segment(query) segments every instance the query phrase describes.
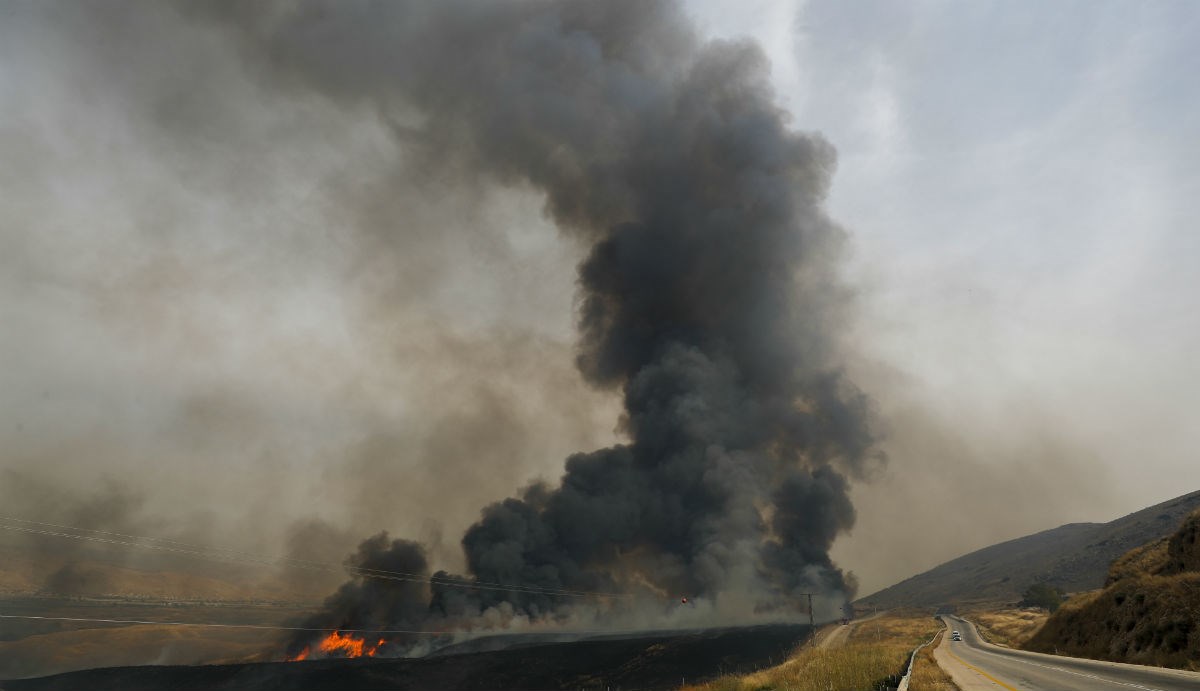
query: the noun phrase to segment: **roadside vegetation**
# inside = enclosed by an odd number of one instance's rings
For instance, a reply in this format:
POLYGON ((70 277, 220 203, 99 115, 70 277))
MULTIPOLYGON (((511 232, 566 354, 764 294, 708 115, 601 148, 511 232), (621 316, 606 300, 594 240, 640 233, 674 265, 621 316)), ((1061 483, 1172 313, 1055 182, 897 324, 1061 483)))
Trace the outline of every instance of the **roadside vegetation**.
POLYGON ((1113 562, 1105 589, 1074 598, 1063 605, 1025 645, 1025 649, 1106 660, 1171 667, 1200 671, 1200 510, 1189 516, 1176 533, 1165 540, 1158 540, 1133 550, 1113 562))
POLYGON ((941 638, 947 634, 943 629, 933 643, 921 649, 914 662, 910 685, 910 691, 959 691, 949 676, 937 663, 933 656, 933 651, 941 642, 941 638))
MULTIPOLYGON (((798 649, 782 664, 747 675, 729 675, 705 684, 683 687, 689 691, 757 691, 769 689, 784 691, 872 691, 902 674, 907 666, 909 653, 917 646, 929 640, 941 627, 941 623, 927 613, 913 611, 885 615, 855 624, 845 643, 838 647, 824 648, 804 646, 798 649)), ((912 685, 913 691, 952 691, 953 685, 934 685, 942 681, 928 666, 937 667, 930 657, 927 662, 917 661, 929 685, 924 686, 912 685)))
POLYGON ((991 643, 1012 648, 1019 648, 1039 630, 1049 617, 1049 613, 1046 609, 1025 607, 994 610, 972 610, 965 613, 966 617, 976 623, 983 637, 991 643))

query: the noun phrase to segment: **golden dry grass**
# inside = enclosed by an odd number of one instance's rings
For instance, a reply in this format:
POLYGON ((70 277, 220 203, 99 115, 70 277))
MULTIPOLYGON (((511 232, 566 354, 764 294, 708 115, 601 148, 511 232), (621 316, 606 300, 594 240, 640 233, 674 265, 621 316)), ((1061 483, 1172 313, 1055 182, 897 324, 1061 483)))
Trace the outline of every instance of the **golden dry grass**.
POLYGON ((945 630, 938 635, 938 640, 921 649, 914 662, 910 686, 910 691, 959 691, 957 687, 946 672, 938 665, 932 654, 934 648, 939 645, 941 636, 945 635, 945 630))
POLYGON ((1026 649, 1123 662, 1200 670, 1200 514, 1200 509, 1190 514, 1174 534, 1134 549, 1114 561, 1110 569, 1108 582, 1103 590, 1073 599, 1061 607, 1024 645, 1026 649))
POLYGON ((1123 662, 1200 670, 1200 572, 1189 572, 1175 575, 1148 575, 1124 578, 1102 590, 1067 602, 1025 645, 1026 649, 1123 662))
POLYGON ((862 621, 857 624, 849 636, 849 643, 866 642, 907 641, 912 643, 909 650, 927 640, 942 627, 940 622, 929 614, 916 610, 898 610, 878 617, 862 621))
POLYGON ((1111 564, 1106 580, 1105 586, 1113 584, 1117 581, 1150 573, 1158 573, 1168 564, 1168 546, 1170 535, 1164 537, 1132 550, 1118 558, 1111 564))
POLYGON ((43 675, 104 666, 160 664, 194 664, 230 660, 254 660, 270 647, 280 645, 279 632, 248 629, 234 629, 145 625, 81 629, 31 636, 15 641, 0 642, 0 678, 14 678, 43 675))
POLYGON ((1050 615, 1047 611, 1037 608, 1017 608, 1019 609, 977 610, 969 612, 965 615, 976 623, 984 637, 992 643, 1009 647, 1019 647, 1031 638, 1042 626, 1050 615))
MULTIPOLYGON (((768 689, 807 691, 866 691, 877 688, 882 680, 904 672, 909 654, 915 647, 928 640, 940 627, 940 623, 927 614, 912 612, 887 615, 857 624, 842 647, 827 649, 799 648, 785 663, 749 675, 723 677, 703 685, 684 687, 692 691, 756 691, 768 689)), ((932 689, 949 689, 953 687, 928 687, 932 689)))
POLYGON ((1190 572, 1200 572, 1200 509, 1188 516, 1182 525, 1170 539, 1167 551, 1167 562, 1158 573, 1165 575, 1190 572))

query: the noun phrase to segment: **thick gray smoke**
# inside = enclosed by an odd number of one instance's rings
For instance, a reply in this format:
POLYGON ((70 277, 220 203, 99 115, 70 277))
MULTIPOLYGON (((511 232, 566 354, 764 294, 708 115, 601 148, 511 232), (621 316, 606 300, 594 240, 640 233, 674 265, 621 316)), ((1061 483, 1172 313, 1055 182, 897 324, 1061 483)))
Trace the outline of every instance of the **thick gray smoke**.
MULTIPOLYGON (((818 136, 793 132, 769 85, 765 58, 753 43, 701 42, 673 2, 623 2, 310 2, 299 4, 232 3, 226 12, 189 7, 229 26, 248 62, 273 84, 317 93, 349 108, 373 108, 391 124, 405 154, 423 160, 431 179, 471 177, 541 190, 555 224, 592 247, 578 273, 578 369, 591 384, 623 392, 625 445, 571 456, 558 486, 533 485, 523 495, 490 505, 462 539, 471 580, 555 589, 683 594, 718 600, 727 593, 751 594, 755 609, 790 607, 809 591, 845 598, 853 588, 827 555, 834 538, 855 522, 846 481, 878 457, 868 422, 868 399, 839 371, 838 340, 847 293, 836 275, 844 233, 821 209, 835 164, 835 150, 818 136)), ((536 620, 566 605, 563 596, 492 590, 451 592, 435 578, 431 594, 436 614, 470 614, 503 603, 536 620)), ((395 601, 354 582, 331 600, 332 609, 350 614, 331 625, 374 623, 395 601), (375 600, 381 609, 363 612, 363 603, 375 600)), ((380 544, 365 547, 362 555, 412 551, 380 544)))

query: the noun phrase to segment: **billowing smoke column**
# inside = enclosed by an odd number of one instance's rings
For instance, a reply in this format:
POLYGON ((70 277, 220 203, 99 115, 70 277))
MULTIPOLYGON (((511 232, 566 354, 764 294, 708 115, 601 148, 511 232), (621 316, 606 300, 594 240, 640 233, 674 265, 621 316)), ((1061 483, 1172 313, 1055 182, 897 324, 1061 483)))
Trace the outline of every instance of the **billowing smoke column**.
MULTIPOLYGON (((590 252, 579 268, 579 371, 591 383, 623 392, 627 444, 569 457, 560 485, 533 485, 521 495, 488 506, 462 539, 470 577, 437 574, 429 592, 411 592, 410 585, 351 583, 331 599, 324 625, 418 623, 411 599, 440 621, 472 616, 501 603, 536 620, 575 601, 560 594, 463 589, 447 582, 486 582, 568 590, 679 593, 712 598, 749 593, 756 609, 789 606, 804 592, 847 594, 851 588, 827 555, 833 539, 855 521, 846 482, 877 455, 867 421, 868 400, 839 372, 837 341, 846 294, 835 274, 843 233, 822 211, 836 152, 822 138, 791 131, 768 83, 766 60, 753 43, 699 41, 675 4, 655 2, 338 2, 289 5, 233 4, 220 19, 237 33, 245 58, 287 88, 310 89, 350 107, 373 107, 393 125, 402 149, 435 172, 535 187, 545 193, 546 211, 562 230, 590 242, 590 252), (382 594, 391 586, 407 589, 403 599, 382 594)), ((357 559, 409 546, 368 543, 357 559)))

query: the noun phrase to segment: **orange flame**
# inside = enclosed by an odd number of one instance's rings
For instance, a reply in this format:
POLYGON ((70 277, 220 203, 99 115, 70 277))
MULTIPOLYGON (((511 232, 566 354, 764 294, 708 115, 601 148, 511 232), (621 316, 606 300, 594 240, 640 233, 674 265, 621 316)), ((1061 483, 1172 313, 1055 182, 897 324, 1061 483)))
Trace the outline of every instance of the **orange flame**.
MULTIPOLYGON (((364 640, 355 638, 349 635, 343 635, 338 631, 334 631, 317 645, 317 649, 325 656, 330 656, 351 658, 358 657, 374 657, 385 642, 381 637, 376 643, 371 644, 364 640)), ((300 653, 287 659, 287 661, 299 661, 307 659, 312 651, 307 645, 300 653)))

